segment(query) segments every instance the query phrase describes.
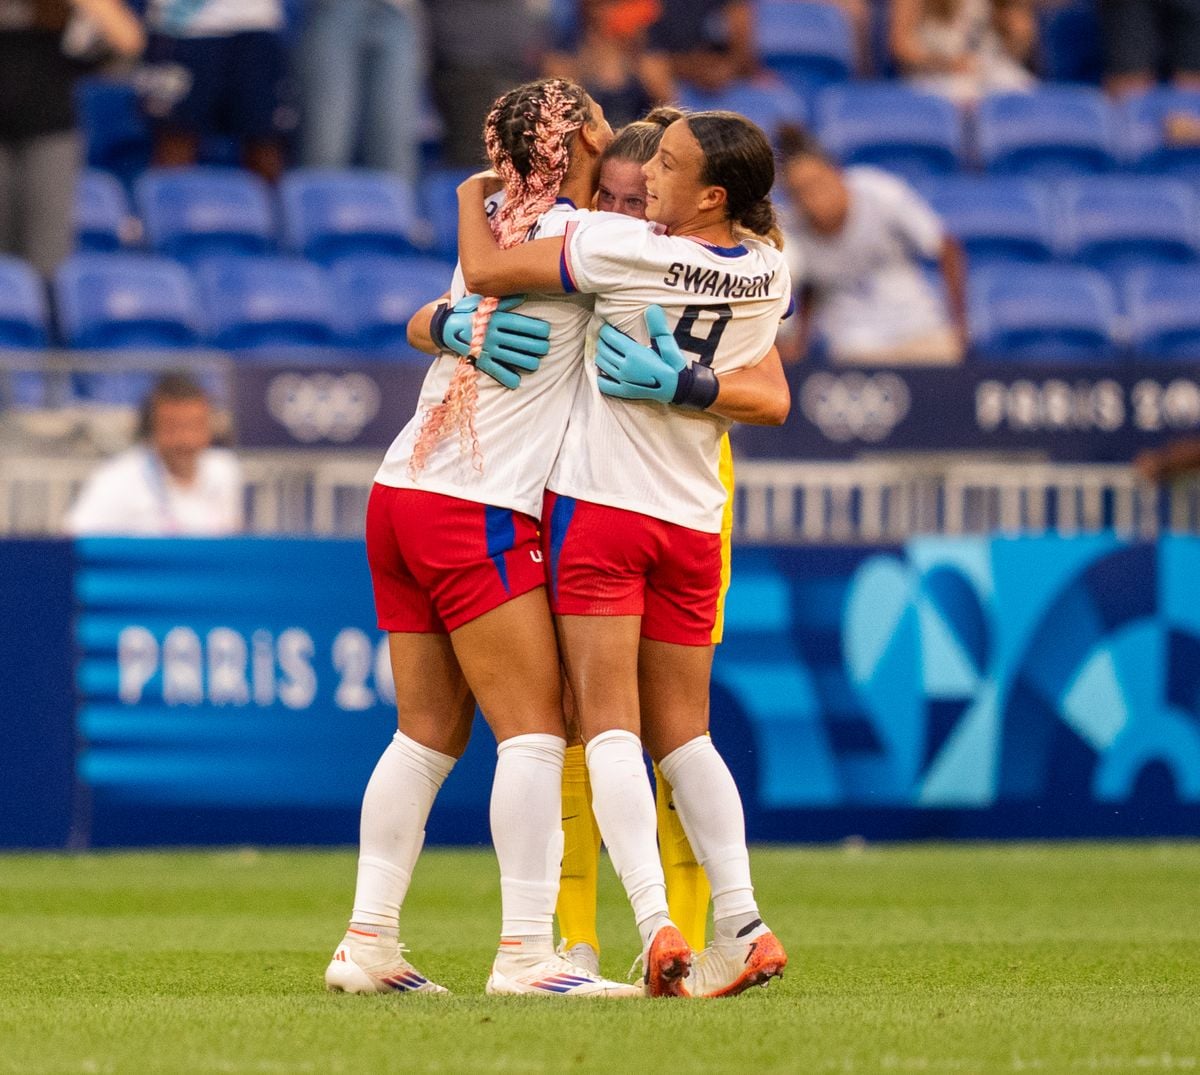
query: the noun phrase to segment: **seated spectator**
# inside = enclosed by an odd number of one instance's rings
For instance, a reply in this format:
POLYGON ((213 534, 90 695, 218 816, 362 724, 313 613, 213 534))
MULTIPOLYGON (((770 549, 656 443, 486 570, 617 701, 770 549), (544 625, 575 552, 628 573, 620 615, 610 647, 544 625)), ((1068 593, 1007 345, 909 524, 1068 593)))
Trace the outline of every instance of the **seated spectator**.
POLYGON ((965 259, 959 244, 945 232, 933 210, 900 178, 871 167, 838 168, 810 136, 791 127, 781 130, 784 183, 788 196, 784 219, 793 278, 802 291, 802 333, 805 337, 814 318, 835 361, 858 364, 950 364, 962 360, 966 347, 965 259), (922 260, 938 260, 952 316, 923 271, 922 260))
POLYGON ((946 97, 958 104, 971 104, 988 93, 1027 90, 1036 81, 1025 66, 1034 52, 1036 41, 1036 20, 1029 0, 892 0, 890 39, 890 51, 899 71, 917 87, 946 97))
POLYGON ((1156 484, 1166 483, 1179 478, 1192 477, 1200 470, 1200 439, 1192 436, 1175 439, 1156 449, 1148 449, 1138 454, 1133 462, 1134 471, 1145 481, 1156 484))
POLYGON ((84 151, 74 112, 73 92, 77 80, 110 58, 135 58, 144 47, 144 35, 138 19, 122 0, 8 0, 0 4, 0 253, 22 257, 48 276, 71 251, 74 243, 73 216, 76 183, 84 151))
POLYGON ((427 33, 424 10, 418 0, 310 0, 297 62, 302 98, 301 156, 306 167, 343 168, 355 163, 393 173, 413 183, 418 180, 427 33))
POLYGON ((1152 87, 1164 72, 1177 87, 1188 89, 1200 89, 1200 5, 1192 0, 1100 0, 1099 7, 1104 64, 1104 87, 1110 93, 1117 96, 1139 93, 1152 87))
POLYGON ((227 136, 237 141, 242 165, 275 183, 285 166, 284 137, 292 123, 283 99, 287 60, 283 38, 284 14, 281 0, 151 0, 147 20, 152 32, 148 55, 152 72, 144 81, 146 88, 145 108, 156 126, 154 164, 161 166, 185 166, 197 163, 203 140, 212 136, 227 136))
POLYGON ((716 92, 726 87, 732 80, 754 78, 761 70, 755 45, 753 7, 749 0, 660 0, 661 16, 650 32, 650 46, 652 50, 666 54, 672 78, 688 82, 702 90, 716 92))
POLYGON ((559 77, 578 82, 601 105, 608 120, 615 129, 637 120, 654 106, 674 96, 669 64, 663 54, 646 52, 647 32, 659 14, 660 6, 657 0, 580 0, 579 27, 567 38, 559 40, 544 61, 545 77, 559 77))
POLYGON ((243 492, 240 468, 231 451, 213 447, 214 419, 212 404, 202 388, 186 374, 167 374, 158 381, 143 405, 140 443, 105 463, 88 480, 67 516, 66 531, 72 535, 151 536, 221 536, 240 532, 243 524, 243 492))

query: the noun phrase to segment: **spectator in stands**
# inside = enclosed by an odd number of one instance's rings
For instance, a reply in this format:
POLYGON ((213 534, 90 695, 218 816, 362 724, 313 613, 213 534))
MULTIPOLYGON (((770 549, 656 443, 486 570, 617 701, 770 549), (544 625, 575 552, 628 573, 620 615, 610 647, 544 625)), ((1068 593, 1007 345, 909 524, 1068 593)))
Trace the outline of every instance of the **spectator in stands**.
POLYGON ((951 364, 963 359, 967 344, 964 255, 958 242, 946 234, 935 212, 900 178, 871 167, 838 168, 809 134, 787 126, 780 133, 784 181, 791 212, 784 219, 793 280, 801 289, 801 335, 805 342, 814 317, 834 361, 857 364, 951 364), (939 262, 950 313, 923 270, 922 260, 939 262))
POLYGON ((414 183, 418 180, 427 39, 425 12, 419 0, 310 0, 296 64, 301 88, 301 158, 306 167, 344 167, 357 163, 394 173, 414 183))
POLYGON ((134 58, 145 45, 140 22, 122 0, 4 0, 0 5, 0 252, 23 257, 47 276, 73 249, 73 208, 76 182, 83 157, 82 139, 77 129, 73 100, 74 82, 110 57, 134 58))
POLYGON ((1146 450, 1138 454, 1133 463, 1133 467, 1140 477, 1152 483, 1161 483, 1185 476, 1194 476, 1200 469, 1200 438, 1184 437, 1170 441, 1159 448, 1146 450))
POLYGON ((66 529, 72 535, 173 536, 221 536, 240 532, 243 524, 243 492, 240 468, 231 451, 213 447, 214 417, 211 401, 199 384, 185 374, 168 374, 159 379, 143 405, 140 433, 143 442, 106 462, 88 480, 67 516, 66 529))
POLYGON ((294 122, 285 100, 286 53, 283 40, 284 14, 281 0, 150 0, 148 20, 152 33, 148 54, 154 75, 146 80, 145 106, 155 125, 154 164, 161 166, 185 166, 197 163, 205 138, 224 135, 237 141, 242 164, 272 183, 280 177, 285 166, 284 139, 294 122))
POLYGON ((1026 90, 1034 84, 1034 77, 1026 67, 1036 48, 1036 21, 1030 0, 891 0, 890 52, 897 67, 916 87, 945 96, 958 104, 971 104, 988 93, 1026 90))
POLYGON ((647 32, 660 13, 659 0, 580 0, 577 25, 571 33, 557 41, 544 61, 544 75, 564 78, 582 85, 602 107, 606 117, 615 129, 639 119, 653 107, 673 98, 674 90, 669 64, 664 53, 647 51, 647 32))
POLYGON ((1104 82, 1106 91, 1118 96, 1137 93, 1151 88, 1163 73, 1168 74, 1176 87, 1194 90, 1200 89, 1200 4, 1193 0, 1100 0, 1099 7, 1104 63, 1104 82))
POLYGON ((451 167, 477 167, 482 161, 480 133, 494 100, 531 76, 537 65, 532 55, 540 24, 531 14, 529 0, 434 0, 428 6, 434 41, 433 86, 443 125, 442 162, 451 167))
POLYGON ((687 81, 703 90, 717 93, 734 80, 752 78, 760 72, 760 66, 754 36, 753 8, 749 0, 661 0, 661 16, 650 32, 651 48, 666 54, 674 80, 687 81))

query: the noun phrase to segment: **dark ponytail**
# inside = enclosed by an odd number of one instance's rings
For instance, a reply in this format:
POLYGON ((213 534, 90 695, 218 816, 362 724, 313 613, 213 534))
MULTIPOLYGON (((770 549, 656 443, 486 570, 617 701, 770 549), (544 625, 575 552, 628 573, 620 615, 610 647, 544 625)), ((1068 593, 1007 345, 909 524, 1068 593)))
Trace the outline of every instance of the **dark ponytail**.
POLYGON ((687 115, 685 119, 705 158, 701 176, 702 183, 725 188, 728 217, 735 225, 781 248, 782 242, 770 196, 775 176, 775 158, 770 142, 759 127, 739 114, 725 111, 709 111, 687 115))

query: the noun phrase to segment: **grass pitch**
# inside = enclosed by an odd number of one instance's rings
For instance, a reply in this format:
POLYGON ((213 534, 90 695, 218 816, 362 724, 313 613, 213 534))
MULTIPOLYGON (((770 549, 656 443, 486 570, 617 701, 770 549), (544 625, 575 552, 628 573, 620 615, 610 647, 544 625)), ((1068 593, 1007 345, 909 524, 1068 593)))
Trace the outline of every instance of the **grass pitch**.
MULTIPOLYGON (((792 956, 786 979, 729 1001, 550 1001, 482 996, 498 923, 498 879, 490 851, 430 850, 419 865, 402 926, 417 966, 455 991, 453 997, 353 997, 323 992, 322 970, 342 930, 353 892, 354 855, 350 851, 0 855, 0 1071, 11 1072, 776 1072, 1040 1072, 1044 1073, 1193 1071, 1200 1075, 1200 843, 873 847, 837 849, 756 848, 753 859, 761 905, 792 956)), ((636 933, 616 881, 604 868, 601 921, 606 972, 621 976, 637 951, 636 933)))

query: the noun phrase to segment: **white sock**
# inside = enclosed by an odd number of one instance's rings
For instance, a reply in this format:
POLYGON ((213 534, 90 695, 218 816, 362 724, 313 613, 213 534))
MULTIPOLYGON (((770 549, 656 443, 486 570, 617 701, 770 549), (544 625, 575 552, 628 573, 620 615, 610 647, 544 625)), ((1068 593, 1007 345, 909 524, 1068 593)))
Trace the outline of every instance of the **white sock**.
POLYGON ((490 824, 501 876, 502 924, 502 951, 553 951, 553 916, 558 892, 562 857, 561 791, 565 741, 556 735, 535 733, 515 736, 499 743, 490 807, 490 824))
POLYGON ((360 827, 360 852, 352 924, 396 929, 401 908, 424 840, 426 820, 438 791, 457 759, 426 747, 398 731, 378 761, 364 793, 360 827))
POLYGON ((631 903, 645 947, 659 927, 669 922, 664 876, 657 844, 657 823, 655 802, 646 769, 641 741, 632 732, 612 730, 598 735, 587 744, 585 753, 593 796, 593 810, 604 842, 631 903))
POLYGON ((708 735, 697 737, 674 750, 660 761, 660 769, 670 783, 679 817, 689 841, 706 873, 712 889, 715 930, 720 933, 719 920, 733 916, 757 916, 746 843, 743 807, 735 782, 708 735))

